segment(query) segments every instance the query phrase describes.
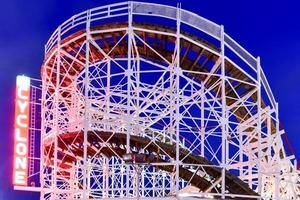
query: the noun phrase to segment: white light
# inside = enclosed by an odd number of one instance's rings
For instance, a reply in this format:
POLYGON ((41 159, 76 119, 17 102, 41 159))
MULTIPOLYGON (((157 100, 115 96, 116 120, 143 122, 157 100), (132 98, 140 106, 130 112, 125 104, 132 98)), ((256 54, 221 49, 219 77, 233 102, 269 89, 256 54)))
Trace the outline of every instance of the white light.
POLYGON ((208 199, 214 199, 214 196, 213 196, 209 194, 204 195, 204 194, 192 192, 193 193, 185 192, 181 192, 183 193, 179 193, 178 196, 181 197, 196 197, 208 199))
POLYGON ((23 75, 18 75, 17 78, 17 88, 18 86, 21 90, 25 90, 25 91, 29 90, 30 86, 30 78, 23 75))
POLYGON ((125 168, 123 167, 122 166, 120 170, 122 174, 123 173, 125 172, 125 168))

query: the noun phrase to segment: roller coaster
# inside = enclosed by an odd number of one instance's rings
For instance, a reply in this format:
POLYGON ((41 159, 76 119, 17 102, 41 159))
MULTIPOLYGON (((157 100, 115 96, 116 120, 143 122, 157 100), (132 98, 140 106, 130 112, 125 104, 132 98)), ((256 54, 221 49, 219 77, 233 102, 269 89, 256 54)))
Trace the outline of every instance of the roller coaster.
POLYGON ((28 163, 39 162, 32 165, 27 178, 33 181, 32 187, 18 185, 14 188, 39 191, 42 199, 200 199, 300 199, 300 176, 295 155, 288 155, 284 131, 280 125, 277 103, 261 66, 259 57, 254 57, 226 33, 223 25, 219 25, 196 14, 183 9, 179 6, 175 7, 159 4, 129 1, 99 7, 85 11, 73 16, 58 27, 45 45, 45 58, 41 68, 41 81, 34 88, 40 95, 40 99, 35 96, 31 98, 39 111, 36 115, 38 125, 31 123, 30 128, 35 130, 30 135, 32 148, 28 163), (35 141, 41 144, 39 150, 34 150, 35 141), (38 174, 38 178, 30 178, 38 174))

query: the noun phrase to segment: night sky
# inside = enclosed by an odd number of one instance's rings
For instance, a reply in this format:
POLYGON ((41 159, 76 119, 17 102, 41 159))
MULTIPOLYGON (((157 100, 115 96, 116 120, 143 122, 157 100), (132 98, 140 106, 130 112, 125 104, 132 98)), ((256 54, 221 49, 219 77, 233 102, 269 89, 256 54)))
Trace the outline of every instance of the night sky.
MULTIPOLYGON (((300 142, 299 138, 300 130, 300 86, 300 2, 287 0, 278 2, 258 0, 244 1, 232 1, 182 0, 182 8, 192 11, 219 24, 223 24, 227 33, 255 56, 260 56, 262 65, 273 91, 275 98, 279 103, 280 117, 281 121, 296 155, 300 160, 300 142)), ((43 60, 44 44, 58 25, 73 15, 87 9, 120 1, 96 0, 29 0, 25 1, 10 0, 1 2, 0 11, 0 128, 0 200, 23 199, 38 199, 39 195, 35 193, 13 191, 12 178, 13 136, 15 79, 18 74, 24 74, 38 79, 40 75, 40 67, 43 60)), ((176 6, 176 0, 152 0, 149 2, 158 2, 176 6)))

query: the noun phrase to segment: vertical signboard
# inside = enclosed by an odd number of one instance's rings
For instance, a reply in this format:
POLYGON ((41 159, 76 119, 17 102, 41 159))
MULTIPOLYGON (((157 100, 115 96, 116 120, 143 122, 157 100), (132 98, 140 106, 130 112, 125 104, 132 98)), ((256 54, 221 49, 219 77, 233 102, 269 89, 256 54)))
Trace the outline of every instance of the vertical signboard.
POLYGON ((27 185, 28 167, 28 143, 30 112, 30 78, 23 76, 17 76, 16 87, 15 113, 14 141, 14 162, 13 181, 14 185, 18 185, 23 186, 27 185))

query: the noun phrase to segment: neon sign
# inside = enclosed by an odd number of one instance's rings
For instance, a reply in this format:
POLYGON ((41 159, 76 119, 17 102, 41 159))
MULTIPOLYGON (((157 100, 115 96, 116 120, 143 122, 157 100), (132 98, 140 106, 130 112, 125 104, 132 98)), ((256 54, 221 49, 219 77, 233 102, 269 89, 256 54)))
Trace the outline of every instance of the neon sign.
POLYGON ((30 78, 23 76, 17 76, 16 89, 15 113, 15 127, 14 132, 15 136, 14 147, 14 168, 13 181, 14 185, 27 185, 28 167, 28 142, 29 122, 30 114, 29 116, 30 106, 30 78))

